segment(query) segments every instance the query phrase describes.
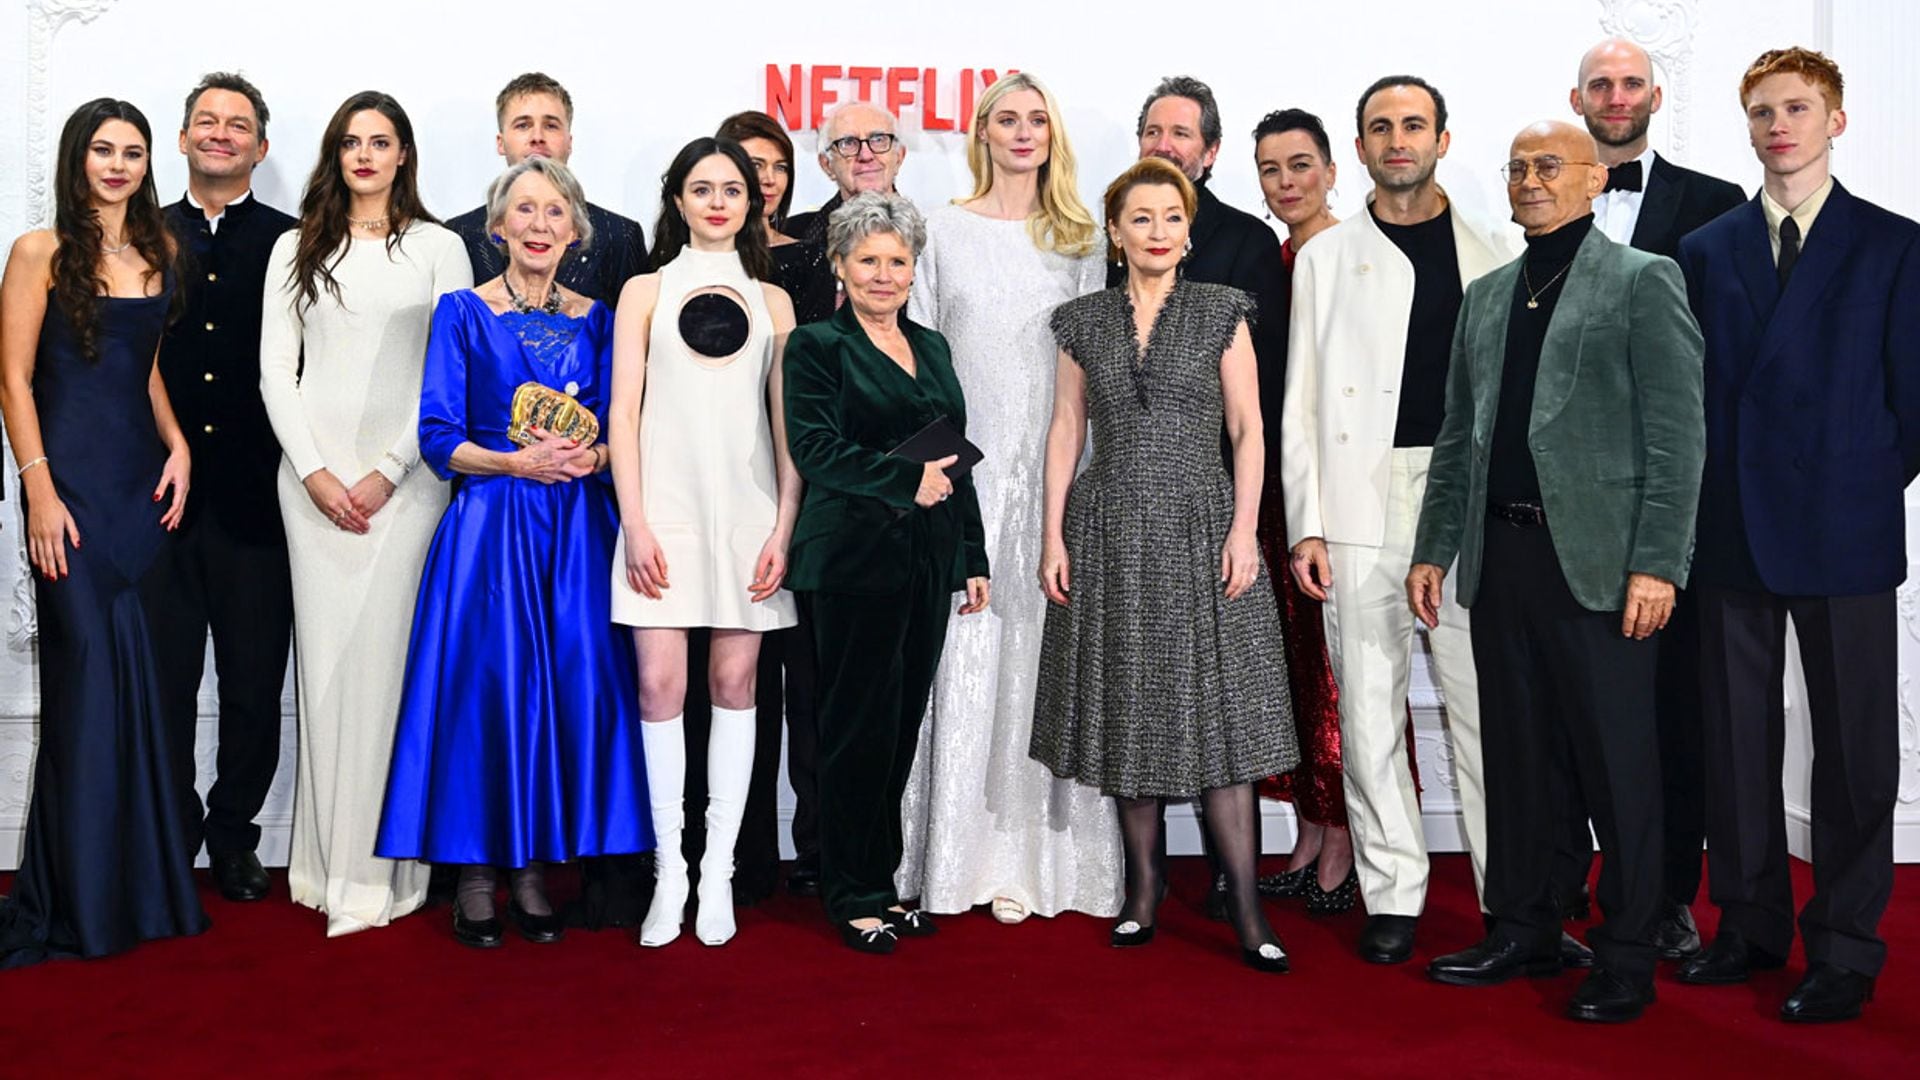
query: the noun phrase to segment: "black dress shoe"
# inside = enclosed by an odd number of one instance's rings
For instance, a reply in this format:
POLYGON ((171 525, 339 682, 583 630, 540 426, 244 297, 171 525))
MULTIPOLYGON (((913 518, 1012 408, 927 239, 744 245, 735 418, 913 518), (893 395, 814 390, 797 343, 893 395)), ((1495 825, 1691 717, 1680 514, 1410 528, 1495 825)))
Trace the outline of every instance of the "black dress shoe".
POLYGON ((846 921, 840 921, 836 923, 844 944, 857 951, 880 955, 892 954, 897 943, 894 925, 884 921, 871 928, 861 929, 846 921))
POLYGON ((1350 868, 1348 875, 1331 891, 1321 888, 1317 876, 1310 880, 1302 891, 1307 912, 1314 915, 1337 915, 1352 910, 1359 898, 1359 886, 1356 870, 1350 868))
POLYGON ((1441 983, 1464 986, 1489 986, 1505 982, 1517 976, 1540 977, 1555 975, 1562 970, 1558 954, 1543 954, 1522 944, 1491 936, 1470 948, 1434 959, 1428 966, 1429 977, 1441 983))
POLYGON ((1128 919, 1115 924, 1110 933, 1110 946, 1116 948, 1129 948, 1147 945, 1153 940, 1155 933, 1155 925, 1142 925, 1135 920, 1128 919))
POLYGON ((456 901, 452 905, 453 937, 461 944, 476 948, 487 949, 499 948, 504 942, 502 922, 496 917, 479 920, 469 920, 464 917, 460 904, 456 901))
POLYGON ((1414 947, 1417 918, 1409 916, 1389 915, 1375 915, 1370 917, 1358 941, 1358 953, 1364 961, 1377 964, 1398 964, 1410 959, 1414 947))
POLYGON ((1203 912, 1206 918, 1213 921, 1224 922, 1228 920, 1228 892, 1226 876, 1223 872, 1215 875, 1203 904, 1203 912))
POLYGON ((1242 948, 1242 956, 1244 964, 1258 971, 1276 974, 1286 974, 1290 969, 1289 960, 1277 939, 1272 943, 1264 944, 1258 948, 1242 948))
POLYGON ((1594 953, 1590 948, 1567 932, 1563 931, 1560 936, 1559 947, 1559 957, 1562 967, 1568 969, 1587 969, 1593 967, 1595 960, 1594 953))
POLYGON ((217 888, 223 899, 234 902, 252 902, 264 899, 270 886, 268 876, 254 851, 211 855, 211 873, 217 888))
POLYGON ((937 932, 937 926, 925 912, 919 909, 902 911, 888 910, 883 917, 892 924, 894 934, 899 938, 931 936, 937 932))
POLYGON ((1723 928, 1717 933, 1713 942, 1703 951, 1680 965, 1674 976, 1679 982, 1695 985, 1731 985, 1746 982, 1752 970, 1771 970, 1783 967, 1786 960, 1749 943, 1739 931, 1723 928))
POLYGON ((787 890, 791 895, 803 897, 816 897, 820 895, 821 885, 821 873, 818 858, 799 858, 792 864, 787 877, 787 890))
POLYGON ((1568 1017, 1576 1020, 1601 1023, 1621 1023, 1637 1019, 1655 996, 1651 982, 1637 984, 1603 967, 1596 967, 1575 993, 1567 1008, 1568 1017))
POLYGON ((1260 895, 1277 898, 1288 898, 1302 895, 1308 883, 1317 881, 1317 859, 1297 869, 1283 871, 1257 879, 1256 887, 1260 895))
POLYGON ((509 917, 522 937, 531 943, 552 943, 560 941, 565 935, 564 921, 558 914, 534 915, 525 910, 516 900, 509 904, 509 917))
POLYGON ((1562 920, 1582 921, 1591 917, 1591 892, 1584 884, 1580 889, 1559 898, 1557 904, 1562 920))
POLYGON ((1860 1015, 1863 1005, 1873 997, 1875 978, 1825 962, 1818 962, 1811 965, 1806 975, 1781 1006, 1780 1015, 1783 1020, 1791 1022, 1813 1023, 1842 1021, 1856 1018, 1860 1015))
POLYGON ((1674 903, 1657 924, 1654 933, 1654 942, 1663 960, 1686 960, 1701 953, 1702 943, 1689 906, 1674 903))

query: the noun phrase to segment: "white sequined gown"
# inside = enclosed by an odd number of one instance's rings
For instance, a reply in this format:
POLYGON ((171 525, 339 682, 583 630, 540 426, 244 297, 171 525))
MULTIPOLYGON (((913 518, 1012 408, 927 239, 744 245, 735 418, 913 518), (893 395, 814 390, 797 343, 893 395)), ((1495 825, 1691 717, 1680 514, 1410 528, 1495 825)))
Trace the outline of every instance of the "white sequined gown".
POLYGON ((974 475, 994 578, 992 601, 986 613, 953 616, 902 807, 905 852, 895 881, 901 897, 917 897, 930 912, 952 914, 1006 895, 1040 916, 1075 911, 1108 917, 1118 913, 1123 895, 1123 861, 1114 806, 1097 789, 1056 779, 1028 753, 1046 605, 1036 579, 1041 547, 1044 459, 1057 352, 1047 321, 1056 305, 1104 286, 1103 244, 1086 258, 1069 258, 1036 249, 1024 221, 995 220, 952 205, 928 214, 928 245, 917 263, 909 316, 945 334, 966 400, 969 436, 986 454, 974 475))

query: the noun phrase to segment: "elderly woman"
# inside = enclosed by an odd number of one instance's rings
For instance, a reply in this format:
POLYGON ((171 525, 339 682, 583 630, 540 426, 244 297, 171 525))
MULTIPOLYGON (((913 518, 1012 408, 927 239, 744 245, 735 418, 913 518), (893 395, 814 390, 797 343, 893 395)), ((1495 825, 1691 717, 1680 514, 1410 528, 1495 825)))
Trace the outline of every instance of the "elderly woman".
POLYGON ((956 591, 966 591, 962 614, 983 611, 989 602, 988 561, 972 480, 946 474, 959 460, 952 453, 924 462, 891 452, 940 418, 964 434, 966 409, 945 338, 902 314, 925 237, 925 223, 908 199, 868 192, 855 196, 833 213, 828 227, 828 254, 848 301, 830 319, 794 330, 785 356, 786 412, 792 457, 808 488, 790 548, 788 583, 809 611, 817 653, 823 896, 829 915, 850 947, 872 953, 891 953, 898 937, 931 934, 935 927, 925 916, 902 908, 893 879, 902 854, 901 801, 956 591))
POLYGON ((597 429, 608 400, 613 319, 608 308, 555 283, 563 260, 592 240, 584 195, 567 167, 549 158, 529 157, 494 181, 487 202, 489 234, 506 256, 501 276, 442 298, 434 314, 420 409, 420 457, 454 489, 429 551, 419 593, 377 855, 462 865, 453 913, 454 937, 463 944, 490 949, 504 940, 495 909, 496 867, 512 870, 510 917, 523 937, 532 942, 558 941, 563 930, 545 895, 540 864, 590 856, 641 852, 651 847, 632 645, 611 623, 606 575, 615 547, 617 513, 604 474, 610 457, 597 429))
POLYGON ((1228 884, 1228 908, 1249 966, 1283 973, 1289 964, 1259 905, 1254 876, 1258 846, 1251 783, 1297 764, 1279 616, 1254 537, 1264 455, 1256 366, 1248 328, 1256 303, 1239 289, 1185 280, 1178 274, 1196 205, 1196 190, 1176 166, 1150 157, 1137 162, 1107 187, 1104 206, 1109 238, 1128 268, 1125 284, 1060 305, 1051 321, 1058 344, 1053 414, 1046 451, 1041 583, 1048 599, 1031 753, 1058 774, 1098 788, 1118 802, 1126 866, 1126 897, 1110 943, 1120 948, 1148 943, 1165 881, 1161 855, 1165 799, 1198 797, 1228 884), (1232 475, 1222 466, 1218 438, 1223 420, 1233 447, 1232 475), (1096 453, 1076 478, 1090 419, 1096 453))

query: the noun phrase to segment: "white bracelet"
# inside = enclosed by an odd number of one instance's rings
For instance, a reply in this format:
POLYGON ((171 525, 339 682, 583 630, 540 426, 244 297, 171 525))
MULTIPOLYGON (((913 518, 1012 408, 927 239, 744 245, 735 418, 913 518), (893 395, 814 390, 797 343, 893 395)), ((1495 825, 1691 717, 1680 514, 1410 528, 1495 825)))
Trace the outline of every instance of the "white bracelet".
POLYGON ((28 462, 17 470, 17 478, 23 477, 26 472, 36 467, 49 464, 47 456, 40 456, 28 462))

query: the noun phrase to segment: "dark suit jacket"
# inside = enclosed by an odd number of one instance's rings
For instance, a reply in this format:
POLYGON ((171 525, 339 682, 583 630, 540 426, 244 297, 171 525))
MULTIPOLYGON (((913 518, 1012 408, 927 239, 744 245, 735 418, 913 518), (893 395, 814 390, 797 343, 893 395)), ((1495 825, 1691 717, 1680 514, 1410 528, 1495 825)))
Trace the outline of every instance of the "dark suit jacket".
POLYGON ((924 466, 888 455, 890 451, 942 415, 964 433, 965 403, 943 335, 898 316, 912 347, 918 374, 911 377, 872 344, 848 304, 824 321, 797 327, 787 341, 782 361, 787 435, 792 457, 807 486, 789 552, 789 589, 875 595, 898 592, 907 586, 916 560, 930 560, 952 590, 963 589, 966 579, 990 574, 982 524, 971 476, 956 480, 951 498, 928 509, 914 504, 924 466))
MULTIPOLYGON (((1593 611, 1621 610, 1629 573, 1642 572, 1685 585, 1702 467, 1701 335, 1687 308, 1683 279, 1671 260, 1614 243, 1595 228, 1580 245, 1543 341, 1534 389, 1527 442, 1536 468, 1554 548, 1571 593, 1593 611)), ((1474 281, 1466 291, 1455 332, 1444 424, 1432 456, 1412 562, 1448 566, 1459 556, 1457 594, 1462 605, 1472 605, 1481 576, 1489 457, 1501 390, 1509 319, 1524 256, 1474 281)))
POLYGON ((1780 288, 1759 196, 1684 238, 1680 251, 1692 305, 1706 337, 1705 405, 1707 448, 1695 581, 1800 596, 1858 595, 1892 590, 1906 577, 1904 489, 1920 471, 1920 224, 1855 197, 1837 182, 1813 225, 1784 293, 1780 288))
POLYGON ((1737 185, 1680 166, 1656 153, 1646 182, 1640 211, 1631 241, 1634 248, 1677 259, 1681 237, 1741 204, 1747 197, 1737 185))

